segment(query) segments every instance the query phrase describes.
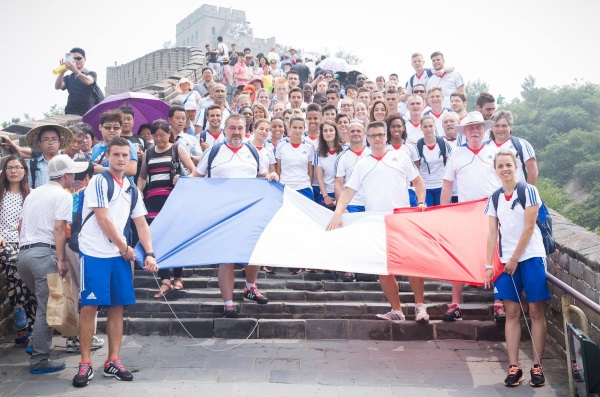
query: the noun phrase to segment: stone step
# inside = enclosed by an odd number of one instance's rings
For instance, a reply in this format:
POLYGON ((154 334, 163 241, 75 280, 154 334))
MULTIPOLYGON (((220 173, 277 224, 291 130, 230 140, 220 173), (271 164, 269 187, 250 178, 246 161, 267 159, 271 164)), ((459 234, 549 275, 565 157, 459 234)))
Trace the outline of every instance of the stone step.
MULTIPOLYGON (((198 318, 177 320, 167 318, 155 319, 126 317, 124 321, 124 334, 129 335, 191 336, 197 338, 263 339, 344 339, 397 341, 402 340, 439 340, 450 339, 504 341, 504 326, 491 321, 466 320, 453 322, 431 321, 427 324, 420 324, 413 321, 399 321, 391 322, 382 320, 362 319, 269 319, 243 318, 234 319, 214 318, 198 318)), ((98 318, 98 333, 105 333, 106 318, 98 318)), ((522 321, 522 336, 526 334, 522 321)))
MULTIPOLYGON (((313 291, 278 289, 261 289, 261 293, 270 300, 279 302, 286 301, 306 301, 327 302, 332 301, 353 302, 357 301, 386 302, 385 297, 381 291, 360 290, 356 291, 313 291)), ((195 299, 201 301, 214 299, 221 300, 221 292, 216 288, 203 288, 201 289, 186 289, 178 291, 170 291, 167 295, 167 300, 191 300, 195 299)), ((493 291, 488 290, 468 291, 463 293, 463 299, 465 303, 473 303, 477 302, 488 303, 493 301, 493 291)), ((449 303, 451 299, 451 291, 425 291, 425 302, 434 302, 449 303)), ((156 288, 135 288, 136 298, 143 300, 152 299, 157 291, 156 288)), ((410 291, 400 291, 401 302, 414 303, 414 294, 410 291)), ((243 300, 243 289, 235 289, 233 296, 234 300, 243 300)), ((162 297, 156 300, 163 301, 162 297)))
MULTIPOLYGON (((316 273, 303 272, 296 275, 291 275, 288 268, 272 268, 272 270, 276 271, 276 274, 268 274, 262 270, 258 272, 258 279, 290 279, 316 281, 325 280, 333 280, 333 273, 326 273, 319 269, 316 273)), ((201 267, 189 269, 185 268, 183 270, 183 278, 198 276, 201 277, 218 277, 218 266, 207 266, 205 267, 201 267)), ((360 274, 356 274, 358 281, 378 281, 378 276, 376 275, 358 273, 360 274)), ((245 277, 245 274, 241 267, 236 267, 234 274, 236 278, 241 278, 245 277)), ((141 270, 136 270, 136 276, 141 276, 149 274, 141 270)))
MULTIPOLYGON (((239 302, 238 307, 241 316, 257 318, 293 318, 297 319, 308 318, 320 318, 325 319, 348 318, 371 319, 377 314, 385 314, 391 309, 387 302, 311 302, 303 301, 273 302, 261 306, 251 302, 239 302)), ((174 312, 179 318, 214 317, 222 317, 223 305, 221 298, 200 301, 187 299, 168 302, 157 300, 138 300, 136 304, 125 308, 125 316, 144 318, 175 318, 174 312)), ((467 303, 461 305, 462 317, 467 320, 485 320, 492 319, 493 307, 493 300, 488 303, 467 303)), ((431 319, 435 320, 440 319, 447 309, 447 303, 425 303, 431 319)), ((408 317, 414 316, 414 303, 402 303, 403 310, 408 317)))

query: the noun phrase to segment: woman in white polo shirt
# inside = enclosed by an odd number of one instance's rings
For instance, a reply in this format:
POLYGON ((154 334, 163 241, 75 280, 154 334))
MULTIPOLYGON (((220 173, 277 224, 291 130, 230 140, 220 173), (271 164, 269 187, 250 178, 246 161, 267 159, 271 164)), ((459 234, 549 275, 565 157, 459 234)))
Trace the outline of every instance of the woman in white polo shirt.
MULTIPOLYGON (((515 155, 509 149, 500 149, 496 154, 494 160, 494 168, 502 184, 496 207, 491 196, 484 211, 489 217, 490 225, 487 246, 487 263, 491 264, 495 253, 499 235, 500 260, 504 265, 504 271, 494 283, 494 298, 503 300, 506 312, 505 333, 510 368, 504 384, 510 387, 518 386, 523 378, 523 372, 518 363, 519 345, 521 334, 520 315, 521 311, 520 296, 524 289, 529 306, 534 353, 532 362, 530 386, 535 387, 544 386, 545 381, 541 365, 547 329, 547 325, 544 310, 544 301, 552 298, 546 281, 546 254, 540 229, 536 226, 536 222, 541 201, 539 194, 535 186, 527 184, 523 192, 524 197, 519 197, 517 181, 518 166, 515 155)), ((490 265, 485 265, 486 269, 484 283, 485 287, 489 287, 494 276, 494 268, 490 265)))
POLYGON ((314 146, 309 142, 303 141, 303 135, 305 128, 305 122, 303 118, 299 117, 295 117, 290 120, 290 125, 289 138, 278 143, 276 151, 277 171, 281 183, 297 191, 301 194, 313 201, 314 201, 314 196, 311 182, 313 178, 314 166, 314 146))

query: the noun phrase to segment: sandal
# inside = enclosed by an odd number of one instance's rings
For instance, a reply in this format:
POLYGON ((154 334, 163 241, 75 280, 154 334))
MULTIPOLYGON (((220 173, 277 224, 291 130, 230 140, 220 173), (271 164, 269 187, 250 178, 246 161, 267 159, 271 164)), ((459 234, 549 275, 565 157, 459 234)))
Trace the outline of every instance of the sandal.
POLYGON ((263 270, 267 273, 265 274, 276 274, 276 271, 273 270, 266 266, 263 266, 263 270))
POLYGON ((308 269, 307 267, 306 271, 309 273, 316 273, 319 271, 316 269, 308 269))
POLYGON ((183 278, 175 278, 173 282, 173 289, 176 290, 180 290, 184 289, 184 285, 182 279, 183 278))
POLYGON ((294 269, 290 270, 290 275, 297 275, 302 273, 303 271, 303 269, 301 268, 296 268, 298 269, 294 269))
POLYGON ((159 290, 154 296, 155 299, 161 298, 163 297, 169 292, 173 289, 173 285, 171 284, 170 280, 162 280, 161 283, 159 290), (164 286, 165 287, 167 288, 165 290, 164 286))

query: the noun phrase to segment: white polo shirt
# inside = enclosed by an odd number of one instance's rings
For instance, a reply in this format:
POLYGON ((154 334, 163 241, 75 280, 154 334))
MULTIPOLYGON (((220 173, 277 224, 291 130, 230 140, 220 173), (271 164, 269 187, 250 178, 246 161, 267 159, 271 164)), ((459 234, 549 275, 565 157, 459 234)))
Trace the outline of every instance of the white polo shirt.
MULTIPOLYGON (((211 165, 211 178, 255 178, 259 175, 267 174, 268 168, 265 168, 264 163, 260 160, 257 174, 257 163, 250 149, 244 143, 238 149, 231 149, 227 144, 222 144, 211 165)), ((197 165, 196 170, 200 175, 208 176, 208 161, 210 150, 206 150, 201 160, 197 165)))
MULTIPOLYGON (((371 151, 370 148, 366 147, 359 153, 352 151, 349 147, 339 154, 339 155, 334 168, 335 177, 344 177, 344 187, 345 187, 353 172, 355 166, 359 160, 370 155, 371 151)), ((355 206, 365 206, 364 201, 363 192, 359 189, 358 189, 349 204, 355 206)))
MULTIPOLYGON (((509 139, 499 146, 493 141, 490 140, 486 145, 494 148, 498 151, 501 149, 507 149, 514 153, 517 158, 517 164, 518 168, 517 175, 517 181, 526 182, 525 175, 523 169, 523 165, 520 158, 517 154, 517 151, 510 139, 509 139)), ((525 163, 530 159, 535 157, 535 152, 533 148, 529 142, 525 140, 520 138, 515 138, 518 139, 521 145, 523 154, 523 160, 525 163)))
MULTIPOLYGON (((224 143, 225 141, 225 134, 221 128, 220 134, 216 136, 216 137, 210 133, 211 132, 206 131, 206 136, 205 143, 208 143, 209 147, 206 149, 209 150, 213 146, 215 142, 224 143)), ((200 143, 200 135, 199 133, 196 137, 199 145, 200 143)))
POLYGON ((443 118, 446 113, 450 112, 450 110, 446 108, 443 108, 442 112, 439 114, 434 113, 430 108, 424 115, 429 115, 433 117, 435 121, 436 129, 436 135, 439 136, 444 136, 445 134, 443 128, 443 123, 442 125, 443 118))
MULTIPOLYGON (((315 166, 317 162, 318 151, 319 145, 319 136, 312 137, 307 134, 307 132, 305 132, 303 137, 304 141, 313 145, 315 158, 313 162, 315 166)), ((313 176, 312 185, 313 186, 318 186, 318 182, 317 177, 315 172, 313 176)))
POLYGON ((496 152, 493 148, 484 145, 479 151, 475 152, 465 146, 456 147, 452 154, 449 158, 446 167, 444 179, 452 182, 456 182, 459 202, 481 199, 489 196, 502 185, 495 173, 493 165, 493 160, 496 152))
POLYGON ((412 123, 409 119, 406 122, 406 129, 407 135, 406 142, 416 144, 416 142, 420 139, 424 137, 422 130, 420 128, 420 122, 416 124, 412 123))
POLYGON ((372 154, 360 160, 355 166, 351 177, 346 186, 356 191, 362 190, 365 202, 365 211, 387 212, 392 211, 396 208, 410 207, 410 202, 408 190, 411 181, 418 177, 419 173, 414 164, 402 151, 387 151, 381 159, 374 158, 372 154))
MULTIPOLYGON (((129 217, 132 195, 128 189, 138 189, 135 185, 130 183, 129 179, 124 176, 122 187, 113 177, 114 189, 110 203, 108 199, 108 182, 103 175, 98 174, 93 177, 86 188, 82 212, 82 222, 94 208, 108 208, 108 214, 122 241, 126 241, 123 231, 129 217)), ((79 237, 79 247, 82 254, 98 258, 120 257, 119 249, 104 234, 97 221, 96 215, 92 215, 82 227, 79 237)), ((143 202, 143 195, 138 191, 138 200, 131 215, 132 219, 146 215, 147 211, 143 202)))
POLYGON ((413 93, 413 88, 415 85, 422 84, 425 86, 430 78, 430 75, 435 75, 435 70, 430 68, 424 68, 423 73, 419 76, 415 73, 409 79, 406 84, 406 93, 409 95, 413 93))
MULTIPOLYGON (((442 137, 446 143, 448 145, 451 147, 453 151, 454 151, 457 146, 457 139, 450 141, 444 136, 446 135, 442 135, 442 137)), ((452 196, 457 196, 457 182, 453 183, 452 196)))
MULTIPOLYGON (((423 158, 420 158, 420 164, 419 171, 425 183, 426 189, 434 189, 441 188, 443 184, 443 180, 445 172, 445 167, 441 150, 437 142, 431 147, 425 144, 423 147, 423 158)), ((446 155, 448 159, 452 153, 452 149, 448 144, 444 143, 446 147, 446 155)))
MULTIPOLYGON (((518 200, 518 194, 516 189, 512 195, 508 197, 502 192, 499 197, 498 202, 498 209, 496 213, 491 196, 488 201, 484 211, 487 215, 498 218, 500 225, 502 255, 501 260, 504 264, 511 258, 516 248, 522 233, 525 227, 525 211, 518 200)), ((540 229, 536 226, 528 245, 519 258, 519 262, 536 257, 541 257, 545 258, 546 254, 540 229)), ((526 201, 525 208, 532 206, 538 206, 542 203, 537 189, 534 185, 527 185, 525 191, 526 201)))
POLYGON ((455 72, 446 72, 440 78, 436 75, 431 76, 427 82, 426 87, 427 92, 431 87, 441 87, 442 89, 444 98, 443 103, 444 107, 450 108, 450 95, 457 90, 461 86, 465 84, 462 77, 459 73, 455 72))
POLYGON ((256 147, 256 148, 258 152, 262 167, 263 166, 268 170, 269 170, 269 166, 272 165, 276 164, 276 160, 272 149, 266 146, 262 146, 264 147, 256 147))
POLYGON ((295 190, 300 190, 312 187, 312 182, 309 177, 308 171, 308 167, 313 165, 315 160, 314 147, 312 144, 304 140, 299 144, 292 144, 287 139, 279 141, 275 153, 275 158, 281 161, 281 169, 280 182, 285 185, 295 190))
POLYGON ((202 155, 202 151, 198 140, 194 136, 190 135, 186 132, 181 131, 176 137, 176 141, 182 146, 189 152, 191 156, 198 156, 202 155))

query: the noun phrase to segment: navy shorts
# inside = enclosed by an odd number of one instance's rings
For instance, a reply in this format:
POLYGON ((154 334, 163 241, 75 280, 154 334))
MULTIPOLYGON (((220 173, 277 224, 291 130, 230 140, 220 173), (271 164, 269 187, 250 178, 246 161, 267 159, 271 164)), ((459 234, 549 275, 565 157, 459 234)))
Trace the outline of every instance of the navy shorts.
POLYGON ((545 258, 539 257, 534 257, 518 263, 516 270, 513 276, 514 285, 510 275, 506 273, 502 273, 494 283, 494 299, 510 300, 518 303, 522 292, 524 290, 528 302, 548 301, 551 297, 550 291, 546 279, 546 262, 545 258))
POLYGON ((135 304, 135 296, 133 284, 133 276, 130 262, 121 257, 103 258, 98 258, 82 254, 80 256, 80 294, 82 306, 122 306, 135 304))
POLYGON ((314 194, 312 188, 303 188, 305 189, 297 190, 297 192, 306 197, 312 201, 314 201, 314 194))
POLYGON ((349 213, 364 212, 365 212, 365 208, 364 206, 352 205, 348 205, 347 208, 346 208, 349 213))
POLYGON ((408 189, 410 205, 410 207, 417 207, 418 205, 418 201, 415 190, 413 189, 408 189))

